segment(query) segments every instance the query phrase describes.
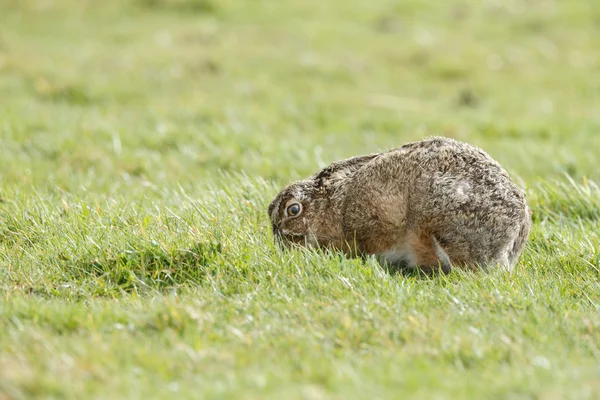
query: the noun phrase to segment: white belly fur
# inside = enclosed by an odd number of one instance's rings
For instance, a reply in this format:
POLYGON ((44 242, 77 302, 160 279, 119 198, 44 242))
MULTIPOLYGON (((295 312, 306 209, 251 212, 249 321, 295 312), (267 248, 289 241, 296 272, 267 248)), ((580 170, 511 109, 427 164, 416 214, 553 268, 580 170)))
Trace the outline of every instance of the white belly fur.
POLYGON ((392 248, 384 252, 377 255, 381 260, 391 265, 396 265, 410 268, 414 268, 417 266, 416 259, 414 251, 410 246, 407 245, 399 248, 392 248))

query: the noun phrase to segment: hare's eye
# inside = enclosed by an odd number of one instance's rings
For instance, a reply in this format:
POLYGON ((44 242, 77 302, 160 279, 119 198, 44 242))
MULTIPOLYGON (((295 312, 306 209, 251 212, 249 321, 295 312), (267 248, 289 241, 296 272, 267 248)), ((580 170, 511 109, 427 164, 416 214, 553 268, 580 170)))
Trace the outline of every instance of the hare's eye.
POLYGON ((289 206, 288 207, 286 211, 287 216, 292 217, 298 216, 302 210, 302 207, 300 203, 294 203, 289 206))

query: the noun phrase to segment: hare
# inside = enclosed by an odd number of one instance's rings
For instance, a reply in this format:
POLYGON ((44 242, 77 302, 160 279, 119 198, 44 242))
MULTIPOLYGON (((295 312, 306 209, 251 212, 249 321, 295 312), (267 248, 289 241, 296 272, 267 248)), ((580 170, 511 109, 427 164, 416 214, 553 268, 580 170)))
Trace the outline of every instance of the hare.
POLYGON ((434 137, 408 144, 386 152, 354 157, 333 163, 309 178, 292 183, 283 189, 270 204, 268 208, 275 240, 287 247, 293 244, 309 247, 321 247, 344 252, 349 257, 362 257, 373 255, 384 265, 403 268, 418 268, 425 272, 443 271, 448 274, 453 267, 475 269, 497 266, 510 270, 514 267, 526 243, 531 227, 531 214, 523 191, 510 178, 508 174, 498 163, 482 150, 472 145, 447 138, 434 137))

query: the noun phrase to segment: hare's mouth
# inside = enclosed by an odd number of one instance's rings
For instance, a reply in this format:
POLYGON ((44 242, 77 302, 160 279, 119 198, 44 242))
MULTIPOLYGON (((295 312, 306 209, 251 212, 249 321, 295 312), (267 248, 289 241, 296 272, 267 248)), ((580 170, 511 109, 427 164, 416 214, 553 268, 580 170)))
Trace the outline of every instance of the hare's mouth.
POLYGON ((308 248, 316 248, 320 246, 320 242, 314 234, 308 233, 310 234, 295 234, 279 235, 279 237, 276 236, 275 240, 284 248, 289 248, 297 246, 308 248))
POLYGON ((307 236, 303 234, 293 233, 283 230, 274 227, 273 232, 274 238, 276 243, 280 245, 283 248, 289 247, 292 245, 297 245, 308 246, 307 240, 307 236))
POLYGON ((306 245, 306 236, 302 234, 289 234, 285 235, 281 235, 281 241, 286 245, 292 244, 299 245, 306 245))

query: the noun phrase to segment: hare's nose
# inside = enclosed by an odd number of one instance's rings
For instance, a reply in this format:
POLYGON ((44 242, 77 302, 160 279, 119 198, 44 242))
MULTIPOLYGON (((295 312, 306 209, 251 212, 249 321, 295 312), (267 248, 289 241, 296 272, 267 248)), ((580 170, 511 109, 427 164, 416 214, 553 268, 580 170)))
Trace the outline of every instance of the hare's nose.
POLYGON ((273 227, 273 237, 275 244, 279 246, 282 250, 283 249, 285 248, 285 242, 283 234, 280 229, 278 229, 274 224, 273 227))
POLYGON ((281 232, 279 228, 274 224, 273 223, 272 230, 273 230, 273 234, 275 237, 279 237, 281 236, 281 232))

